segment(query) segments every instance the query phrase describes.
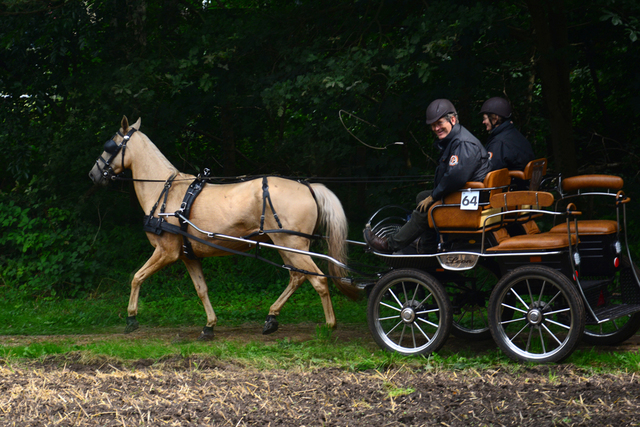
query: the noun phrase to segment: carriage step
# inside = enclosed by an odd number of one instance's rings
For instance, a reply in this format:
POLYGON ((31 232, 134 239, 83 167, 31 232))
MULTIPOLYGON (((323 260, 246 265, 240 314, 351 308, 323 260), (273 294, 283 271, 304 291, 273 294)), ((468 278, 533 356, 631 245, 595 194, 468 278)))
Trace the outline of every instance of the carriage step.
MULTIPOLYGON (((640 304, 622 304, 618 305, 610 306, 595 310, 594 311, 596 315, 600 320, 607 319, 616 319, 624 316, 633 314, 640 311, 640 304)), ((592 316, 588 316, 587 324, 595 324, 592 319, 588 319, 592 316)))

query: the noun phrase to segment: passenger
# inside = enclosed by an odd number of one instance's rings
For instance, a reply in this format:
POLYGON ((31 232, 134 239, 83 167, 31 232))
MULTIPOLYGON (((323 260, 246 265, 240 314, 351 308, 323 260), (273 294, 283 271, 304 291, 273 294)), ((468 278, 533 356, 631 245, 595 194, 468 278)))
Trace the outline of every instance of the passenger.
POLYGON ((483 115, 483 123, 490 134, 485 147, 490 156, 491 170, 506 168, 510 170, 518 170, 522 171, 528 163, 536 158, 530 143, 516 128, 510 119, 512 115, 512 108, 507 100, 499 97, 493 97, 484 102, 481 111, 483 115))
POLYGON ((432 204, 449 194, 462 188, 467 181, 482 181, 490 170, 489 155, 478 139, 459 123, 456 109, 448 99, 437 99, 430 104, 426 111, 426 123, 430 125, 437 138, 434 144, 442 152, 435 173, 433 191, 422 191, 416 198, 417 207, 413 212, 409 221, 396 233, 388 238, 375 235, 372 231, 369 224, 365 227, 364 237, 370 248, 382 253, 390 253, 399 251, 409 245, 420 237, 419 252, 424 253, 435 252, 437 245, 436 231, 428 227, 428 211, 432 204))

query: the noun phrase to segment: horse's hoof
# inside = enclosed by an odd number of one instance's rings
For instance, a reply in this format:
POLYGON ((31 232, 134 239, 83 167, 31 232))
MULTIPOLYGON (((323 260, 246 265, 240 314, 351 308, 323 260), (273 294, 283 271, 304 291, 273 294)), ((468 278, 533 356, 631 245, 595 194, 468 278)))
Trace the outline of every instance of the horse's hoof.
POLYGON ((202 331, 198 339, 200 341, 210 341, 214 339, 214 336, 213 327, 209 327, 205 326, 202 331))
POLYGON ((139 328, 139 324, 136 318, 136 316, 128 316, 126 320, 127 325, 125 329, 125 333, 127 334, 132 332, 138 329, 139 328))
POLYGON ((276 316, 271 315, 267 315, 266 319, 262 333, 263 334, 265 335, 273 333, 277 331, 278 329, 278 322, 276 318, 276 316))

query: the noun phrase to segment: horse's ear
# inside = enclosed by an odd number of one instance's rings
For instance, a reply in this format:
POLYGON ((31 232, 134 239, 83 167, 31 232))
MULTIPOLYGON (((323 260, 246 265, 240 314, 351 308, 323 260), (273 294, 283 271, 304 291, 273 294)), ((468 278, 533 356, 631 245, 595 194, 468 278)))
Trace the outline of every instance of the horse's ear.
POLYGON ((121 123, 121 127, 123 134, 125 134, 127 133, 129 129, 129 125, 128 120, 126 116, 123 116, 121 123))
POLYGON ((141 117, 132 125, 131 126, 131 127, 137 129, 135 130, 140 130, 141 122, 141 117))

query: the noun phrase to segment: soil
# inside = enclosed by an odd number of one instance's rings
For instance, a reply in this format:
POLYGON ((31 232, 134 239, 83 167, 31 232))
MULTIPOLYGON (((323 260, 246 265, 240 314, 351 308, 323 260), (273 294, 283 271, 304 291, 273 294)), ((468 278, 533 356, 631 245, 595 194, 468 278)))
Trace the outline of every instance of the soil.
MULTIPOLYGON (((513 372, 491 369, 462 371, 429 369, 427 365, 419 369, 396 368, 385 371, 376 370, 353 372, 333 368, 310 371, 296 370, 260 370, 222 362, 217 358, 177 357, 160 361, 140 360, 127 367, 112 363, 85 362, 80 355, 68 354, 65 364, 53 358, 18 365, 0 364, 0 425, 15 426, 255 426, 468 426, 553 426, 621 426, 640 425, 640 375, 635 372, 591 376, 570 364, 530 366, 513 372)), ((275 342, 279 340, 303 341, 316 338, 316 325, 281 325, 276 335, 260 335, 260 325, 216 329, 216 340, 275 342)), ((200 331, 194 328, 160 329, 143 328, 130 336, 138 339, 153 338, 171 342, 196 339, 200 331)), ((473 354, 496 350, 492 342, 470 344, 450 336, 443 352, 469 351, 473 354)), ((340 340, 356 340, 376 348, 365 327, 359 325, 342 327, 331 336, 340 340)), ((69 340, 70 336, 56 337, 34 337, 6 336, 2 338, 4 345, 31 343, 36 340, 69 340)), ((636 336, 622 346, 602 351, 638 352, 640 337, 636 336)), ((110 335, 73 336, 74 343, 95 342, 110 335)))

